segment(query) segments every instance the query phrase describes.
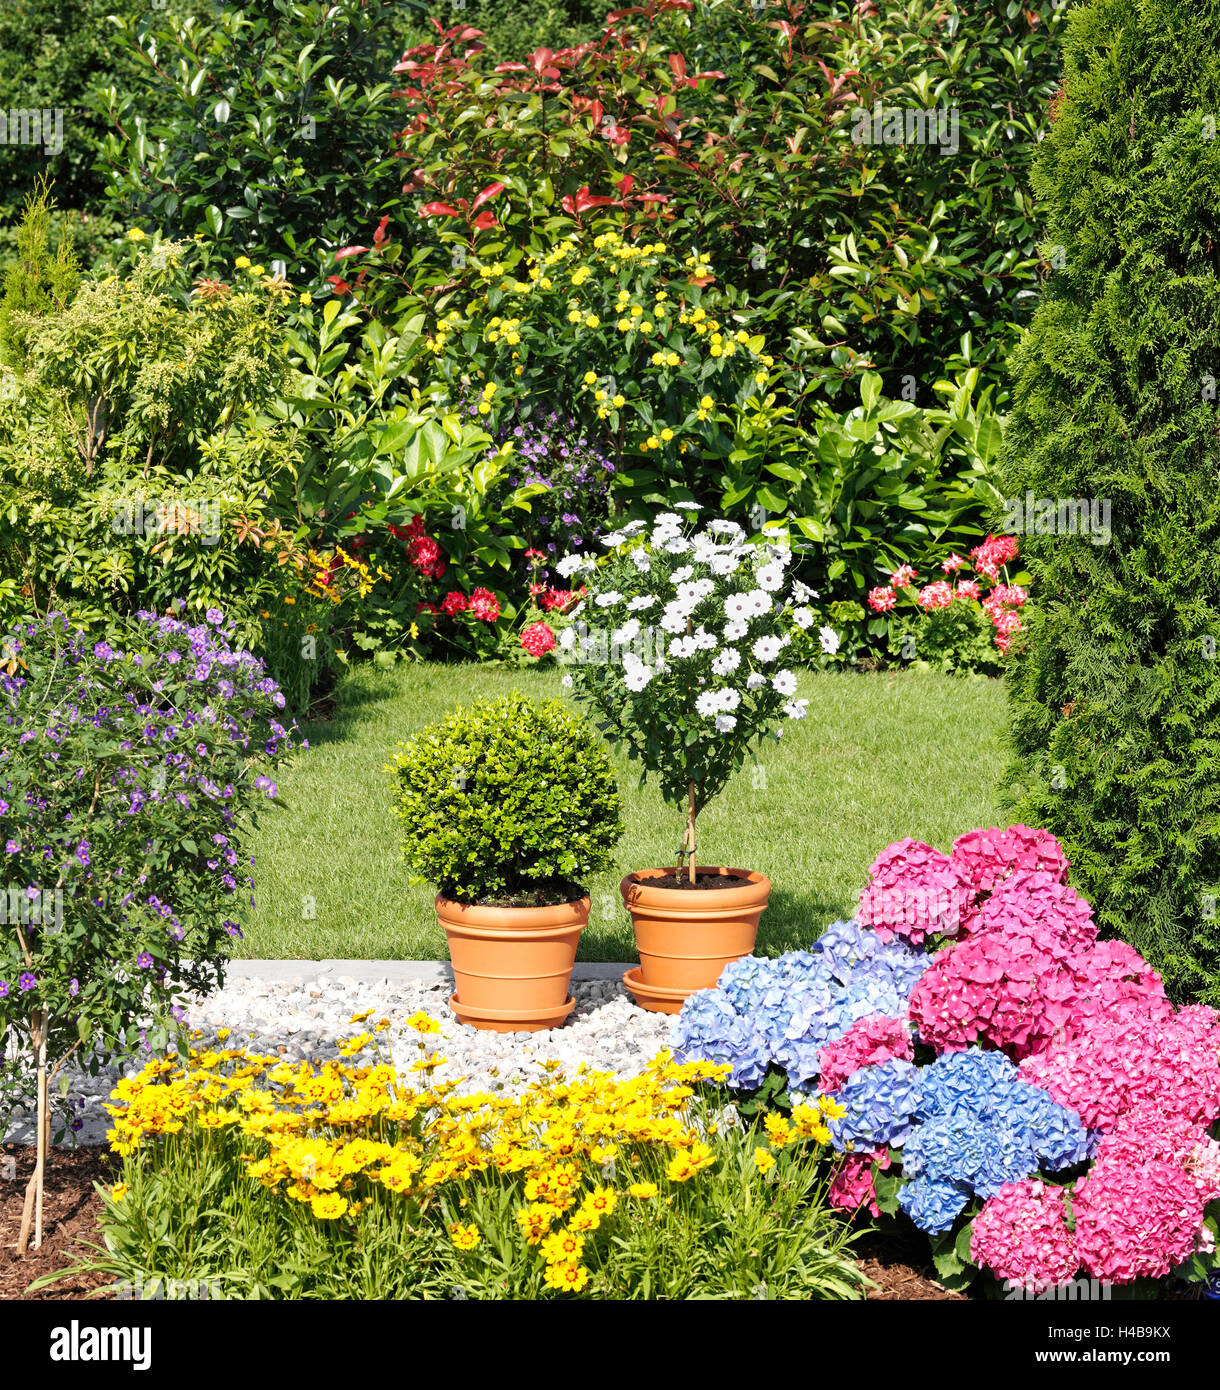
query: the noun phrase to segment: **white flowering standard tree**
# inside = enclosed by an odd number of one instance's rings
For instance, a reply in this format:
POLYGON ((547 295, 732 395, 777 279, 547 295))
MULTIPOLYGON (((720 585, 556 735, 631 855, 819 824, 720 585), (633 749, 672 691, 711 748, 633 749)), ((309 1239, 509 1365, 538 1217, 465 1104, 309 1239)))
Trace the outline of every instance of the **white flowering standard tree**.
MULTIPOLYGON (((818 596, 789 574, 790 551, 778 543, 749 541, 737 523, 717 518, 696 530, 696 504, 677 504, 687 512, 659 514, 651 526, 636 521, 603 538, 607 558, 569 557, 557 567, 568 578, 578 574, 588 593, 560 638, 561 660, 569 669, 564 682, 594 712, 603 735, 658 778, 663 797, 686 815, 681 856, 688 888, 696 888, 696 822, 702 810, 766 738, 781 739, 786 721, 805 717, 807 701, 797 698, 797 669, 818 651, 811 600, 818 596)), ((822 633, 822 651, 835 647, 834 633, 822 633)))

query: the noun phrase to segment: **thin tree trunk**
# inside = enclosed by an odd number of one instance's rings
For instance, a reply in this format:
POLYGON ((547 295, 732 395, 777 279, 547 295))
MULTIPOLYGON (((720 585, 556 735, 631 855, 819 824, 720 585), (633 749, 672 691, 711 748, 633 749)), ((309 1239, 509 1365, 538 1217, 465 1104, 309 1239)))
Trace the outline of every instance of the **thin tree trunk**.
POLYGON ((35 1168, 27 1186, 17 1242, 17 1255, 22 1258, 28 1250, 31 1222, 35 1229, 34 1249, 40 1249, 42 1239, 43 1192, 48 1141, 47 1120, 46 1030, 47 1020, 46 1010, 42 1010, 35 1016, 32 1037, 37 1056, 37 1140, 35 1168))
POLYGON ((689 856, 689 882, 694 885, 696 877, 696 865, 695 858, 696 850, 695 827, 697 813, 695 807, 695 784, 692 779, 688 784, 688 811, 685 837, 686 851, 689 856))

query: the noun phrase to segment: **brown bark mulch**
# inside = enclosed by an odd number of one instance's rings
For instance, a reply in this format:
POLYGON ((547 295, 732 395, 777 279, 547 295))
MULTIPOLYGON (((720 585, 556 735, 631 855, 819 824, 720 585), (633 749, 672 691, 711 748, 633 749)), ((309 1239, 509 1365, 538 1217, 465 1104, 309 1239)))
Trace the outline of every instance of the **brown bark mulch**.
POLYGON ((865 1231, 852 1247, 852 1255, 862 1272, 878 1287, 868 1290, 867 1300, 941 1300, 968 1301, 966 1295, 948 1290, 937 1281, 935 1268, 928 1257, 926 1243, 913 1234, 865 1231))
POLYGON ((112 1275, 73 1275, 46 1288, 28 1294, 28 1286, 43 1275, 72 1266, 92 1254, 83 1243, 101 1244, 98 1222, 103 1204, 93 1188, 94 1181, 109 1185, 115 1181, 107 1148, 55 1149, 49 1161, 45 1187, 43 1244, 37 1252, 30 1248, 23 1260, 15 1253, 26 1187, 34 1165, 33 1146, 0 1145, 0 1300, 45 1300, 86 1299, 100 1286, 113 1282, 112 1275), (10 1180, 5 1159, 15 1159, 16 1173, 10 1180))

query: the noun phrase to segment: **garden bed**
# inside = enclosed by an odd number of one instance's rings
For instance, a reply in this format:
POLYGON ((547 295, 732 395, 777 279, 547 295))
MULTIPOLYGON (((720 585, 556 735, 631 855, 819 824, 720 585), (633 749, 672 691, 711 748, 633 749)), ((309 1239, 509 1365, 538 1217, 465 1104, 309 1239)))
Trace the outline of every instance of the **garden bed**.
POLYGON ((12 1180, 0 1181, 0 1301, 31 1299, 87 1299, 110 1280, 103 1274, 75 1274, 46 1288, 27 1294, 29 1285, 44 1276, 75 1265, 89 1253, 85 1246, 100 1243, 99 1217, 103 1206, 93 1184, 113 1182, 113 1162, 107 1149, 95 1146, 56 1151, 49 1167, 45 1193, 44 1218, 47 1226, 41 1248, 20 1259, 14 1249, 20 1224, 26 1184, 33 1170, 34 1148, 26 1145, 6 1145, 0 1148, 0 1165, 12 1158, 16 1166, 12 1180))

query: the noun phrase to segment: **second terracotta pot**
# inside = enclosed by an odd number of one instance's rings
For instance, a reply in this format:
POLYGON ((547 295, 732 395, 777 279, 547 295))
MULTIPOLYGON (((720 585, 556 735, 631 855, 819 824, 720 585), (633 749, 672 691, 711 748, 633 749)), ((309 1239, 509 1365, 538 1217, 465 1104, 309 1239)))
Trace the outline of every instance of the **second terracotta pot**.
POLYGON ((703 874, 730 876, 741 880, 741 887, 699 890, 654 888, 649 881, 683 871, 673 868, 646 869, 625 876, 619 887, 634 926, 641 968, 623 977, 641 1007, 668 1012, 678 1011, 684 998, 698 989, 714 987, 726 964, 752 953, 762 912, 768 903, 771 883, 764 874, 734 868, 696 866, 696 877, 703 874))
POLYGON ((478 1028, 504 1032, 531 1031, 559 1026, 575 1007, 568 989, 579 938, 590 912, 589 898, 542 908, 503 908, 457 903, 438 894, 436 901, 437 918, 446 932, 456 988, 451 1005, 459 1019, 478 1028))

